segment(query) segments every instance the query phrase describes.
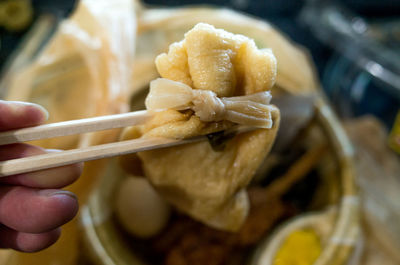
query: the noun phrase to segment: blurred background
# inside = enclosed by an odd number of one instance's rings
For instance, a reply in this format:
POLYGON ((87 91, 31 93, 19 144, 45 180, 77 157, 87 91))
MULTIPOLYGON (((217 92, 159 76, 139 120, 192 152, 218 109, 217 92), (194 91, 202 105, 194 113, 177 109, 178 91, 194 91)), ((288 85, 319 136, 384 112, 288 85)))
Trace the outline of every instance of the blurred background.
MULTIPOLYGON (((308 1, 288 0, 284 1, 220 0, 209 1, 187 0, 145 0, 144 3, 151 5, 178 6, 185 5, 210 5, 227 7, 265 19, 273 24, 296 42, 306 47, 310 52, 317 67, 318 74, 324 88, 341 117, 346 118, 372 113, 380 118, 389 130, 393 125, 395 117, 400 105, 400 69, 399 64, 400 23, 399 19, 400 1, 392 0, 352 0, 330 1, 308 1)), ((33 0, 34 18, 45 13, 55 14, 60 19, 68 15, 76 4, 75 0, 33 0)), ((19 31, 8 31, 3 26, 0 30, 1 37, 0 64, 1 69, 12 51, 18 44, 24 34, 29 30, 29 26, 19 31)))
MULTIPOLYGON (((343 126, 352 142, 355 151, 354 164, 362 206, 362 222, 365 227, 365 245, 360 248, 366 249, 363 264, 373 265, 378 264, 399 265, 400 257, 398 251, 400 244, 400 202, 399 198, 400 182, 399 176, 400 128, 400 0, 343 0, 339 1, 289 0, 282 1, 270 0, 213 0, 215 1, 143 0, 142 2, 151 7, 163 6, 172 7, 191 5, 203 5, 229 8, 266 20, 296 43, 304 47, 312 57, 321 86, 328 98, 330 103, 343 122, 343 126), (384 260, 389 257, 388 253, 397 257, 390 262, 379 261, 378 257, 384 260), (387 251, 381 253, 379 249, 387 251)), ((21 66, 14 55, 18 54, 18 48, 34 27, 34 22, 48 13, 55 20, 48 38, 55 32, 58 23, 69 15, 78 2, 71 0, 0 0, 0 99, 7 86, 7 73, 14 65, 21 66), (2 5, 6 3, 14 3, 4 12, 2 5), (30 8, 28 12, 21 12, 21 5, 30 8)), ((35 256, 30 255, 22 256, 27 262, 22 262, 18 259, 13 263, 3 264, 65 264, 61 263, 42 262, 43 257, 58 256, 57 248, 52 248, 35 256)), ((61 243, 57 247, 61 249, 65 259, 69 261, 71 251, 61 243)), ((337 166, 328 169, 333 180, 338 181, 337 166)), ((25 47, 25 52, 34 58, 38 52, 31 47, 25 47)), ((71 250, 77 248, 73 233, 64 233, 72 238, 71 250)), ((306 180, 304 187, 310 188, 310 181, 306 180)), ((81 93, 81 86, 77 85, 77 93, 81 93)), ((286 169, 290 163, 286 162, 282 167, 286 169)), ((288 104, 287 108, 293 110, 293 105, 288 104)), ((305 189, 300 198, 309 191, 305 189)), ((75 226, 68 227, 75 232, 75 226)), ((84 182, 78 189, 88 184, 84 182)), ((41 43, 40 47, 44 47, 46 43, 41 43)), ((347 264, 359 264, 355 261, 347 264)), ((97 164, 92 167, 97 169, 97 164)), ((286 154, 281 158, 287 158, 286 154)))

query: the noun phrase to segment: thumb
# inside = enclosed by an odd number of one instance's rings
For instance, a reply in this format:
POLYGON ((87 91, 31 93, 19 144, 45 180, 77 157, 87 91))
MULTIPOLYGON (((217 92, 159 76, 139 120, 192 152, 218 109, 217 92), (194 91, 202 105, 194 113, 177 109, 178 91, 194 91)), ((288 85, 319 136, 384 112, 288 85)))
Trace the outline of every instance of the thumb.
POLYGON ((13 101, 8 101, 0 100, 0 131, 15 129, 37 125, 41 124, 47 120, 48 116, 48 112, 42 107, 38 105, 30 103, 13 101))

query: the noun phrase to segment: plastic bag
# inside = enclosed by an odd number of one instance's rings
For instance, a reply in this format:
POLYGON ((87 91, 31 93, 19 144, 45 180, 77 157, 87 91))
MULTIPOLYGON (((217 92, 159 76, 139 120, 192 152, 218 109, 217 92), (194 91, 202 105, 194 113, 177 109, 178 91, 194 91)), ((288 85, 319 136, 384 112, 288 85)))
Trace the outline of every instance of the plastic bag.
MULTIPOLYGON (((128 93, 130 88, 135 47, 136 29, 136 17, 134 2, 130 0, 81 0, 71 17, 60 24, 56 32, 44 49, 30 65, 14 73, 9 81, 6 99, 28 101, 41 104, 50 112, 48 123, 123 112, 128 110, 128 93)), ((78 264, 79 252, 79 235, 77 222, 74 221, 63 227, 63 235, 58 242, 46 250, 33 254, 27 254, 8 251, 7 264, 27 264, 31 265, 40 264, 69 265, 78 264)), ((87 134, 79 136, 76 135, 38 141, 34 143, 47 148, 54 148, 67 149, 103 143, 116 140, 120 130, 113 130, 87 134)), ((86 162, 84 172, 80 179, 69 188, 78 195, 81 205, 85 202, 91 188, 100 174, 107 160, 86 162)))
MULTIPOLYGON (((136 20, 133 2, 129 0, 108 1, 104 0, 82 0, 73 15, 68 19, 62 22, 54 36, 34 62, 12 80, 9 89, 7 99, 12 100, 23 100, 37 103, 42 105, 51 113, 48 123, 123 112, 128 111, 128 93, 131 79, 136 35, 136 20)), ((65 149, 94 144, 110 140, 107 133, 96 133, 79 136, 70 136, 40 141, 35 143, 48 148, 60 148, 65 149)))

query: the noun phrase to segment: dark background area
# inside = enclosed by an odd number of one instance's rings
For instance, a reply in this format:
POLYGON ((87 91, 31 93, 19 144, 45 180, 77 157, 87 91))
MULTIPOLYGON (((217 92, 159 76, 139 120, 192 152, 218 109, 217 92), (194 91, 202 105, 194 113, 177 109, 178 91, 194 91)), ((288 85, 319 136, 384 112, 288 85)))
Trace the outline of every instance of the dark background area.
MULTIPOLYGON (((380 117, 390 129, 400 104, 392 95, 379 88, 381 85, 373 81, 370 77, 365 77, 369 80, 365 86, 362 98, 353 99, 351 95, 355 80, 360 78, 359 70, 338 57, 332 49, 323 44, 313 36, 310 29, 299 20, 299 13, 309 1, 328 2, 334 2, 344 6, 354 13, 360 15, 370 21, 381 21, 400 18, 400 0, 339 0, 335 1, 317 0, 241 0, 216 0, 212 1, 186 0, 145 0, 144 3, 149 5, 158 6, 206 5, 226 7, 267 20, 296 42, 306 47, 310 52, 317 67, 319 76, 328 95, 341 116, 346 117, 358 116, 367 113, 372 113, 380 117), (345 63, 348 68, 334 68, 345 63)), ((48 13, 56 14, 60 19, 68 15, 73 10, 76 0, 32 0, 36 18, 39 14, 48 13)), ((25 32, 15 33, 9 33, 0 28, 0 39, 1 43, 0 56, 0 70, 13 50, 18 44, 25 32)))
MULTIPOLYGON (((259 17, 268 20, 285 33, 296 42, 307 47, 310 51, 317 66, 321 74, 330 55, 331 51, 314 38, 307 28, 299 22, 297 18, 299 13, 307 1, 295 0, 286 0, 282 1, 270 0, 228 0, 201 1, 197 0, 145 0, 144 3, 151 5, 176 6, 185 5, 210 5, 227 7, 259 17)), ((368 18, 382 18, 400 16, 400 0, 342 0, 337 1, 357 13, 368 18)), ((76 0, 32 0, 36 15, 49 12, 55 13, 60 17, 68 16, 75 4, 76 0)), ((1 37, 0 62, 0 67, 2 66, 10 53, 17 46, 19 41, 25 32, 16 33, 10 34, 1 29, 0 32, 1 37)))

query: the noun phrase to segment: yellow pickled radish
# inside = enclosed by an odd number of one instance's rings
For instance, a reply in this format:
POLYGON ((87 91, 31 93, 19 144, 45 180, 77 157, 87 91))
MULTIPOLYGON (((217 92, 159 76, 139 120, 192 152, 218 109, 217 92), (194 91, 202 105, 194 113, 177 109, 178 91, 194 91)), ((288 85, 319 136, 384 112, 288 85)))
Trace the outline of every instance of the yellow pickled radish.
POLYGON ((286 239, 277 253, 274 260, 274 265, 312 265, 316 260, 319 256, 321 252, 321 246, 320 241, 316 233, 312 230, 299 230, 291 233, 286 239))

